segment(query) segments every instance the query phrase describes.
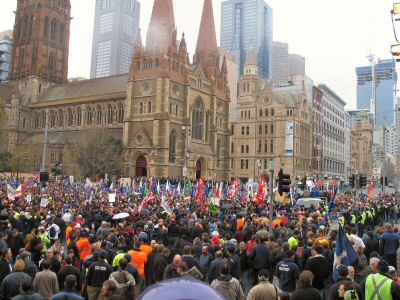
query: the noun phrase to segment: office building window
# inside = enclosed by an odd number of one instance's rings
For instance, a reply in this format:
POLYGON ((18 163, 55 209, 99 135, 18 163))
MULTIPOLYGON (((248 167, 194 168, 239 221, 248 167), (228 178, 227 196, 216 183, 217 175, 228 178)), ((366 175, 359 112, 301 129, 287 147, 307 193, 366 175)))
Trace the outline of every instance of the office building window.
POLYGON ((125 42, 122 42, 121 49, 121 73, 129 73, 131 63, 132 59, 133 51, 133 45, 131 45, 125 42))
POLYGON ((96 69, 96 77, 100 77, 109 76, 110 74, 110 68, 111 48, 111 41, 106 41, 98 44, 97 54, 96 69))
POLYGON ((113 13, 107 13, 100 15, 99 24, 99 32, 100 34, 112 31, 113 25, 113 13))
POLYGON ((114 0, 101 0, 101 9, 104 9, 111 8, 113 5, 114 0))
POLYGON ((133 17, 130 15, 125 14, 123 17, 123 29, 125 33, 131 34, 132 30, 134 27, 135 26, 134 17, 133 17))

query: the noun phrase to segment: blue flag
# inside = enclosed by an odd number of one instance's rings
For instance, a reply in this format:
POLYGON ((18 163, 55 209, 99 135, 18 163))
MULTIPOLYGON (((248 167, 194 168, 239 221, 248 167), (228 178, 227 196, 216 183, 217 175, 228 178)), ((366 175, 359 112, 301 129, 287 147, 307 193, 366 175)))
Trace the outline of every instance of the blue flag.
POLYGON ((338 282, 338 273, 337 269, 339 265, 343 265, 348 266, 355 262, 357 259, 357 255, 346 235, 342 227, 340 225, 337 239, 336 244, 334 259, 332 278, 333 278, 334 282, 338 282))
POLYGON ((337 188, 336 190, 335 188, 334 193, 332 197, 327 211, 323 219, 319 222, 319 226, 325 225, 324 224, 328 217, 330 212, 331 212, 334 206, 334 200, 337 192, 337 188))

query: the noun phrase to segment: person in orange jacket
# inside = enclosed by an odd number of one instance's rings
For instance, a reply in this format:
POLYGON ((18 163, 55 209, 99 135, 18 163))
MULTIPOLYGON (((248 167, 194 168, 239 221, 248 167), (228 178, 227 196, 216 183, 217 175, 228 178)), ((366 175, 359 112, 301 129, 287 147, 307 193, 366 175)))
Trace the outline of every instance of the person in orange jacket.
POLYGON ((141 250, 141 242, 136 239, 133 250, 128 251, 128 254, 131 255, 131 262, 138 270, 139 276, 139 280, 137 280, 135 287, 135 294, 138 295, 142 290, 144 282, 144 268, 147 261, 147 254, 141 250))
POLYGON ((92 246, 89 240, 88 239, 88 235, 86 231, 83 231, 80 236, 79 240, 76 243, 76 245, 79 251, 79 256, 81 261, 83 261, 87 258, 86 257, 90 255, 92 251, 92 246))

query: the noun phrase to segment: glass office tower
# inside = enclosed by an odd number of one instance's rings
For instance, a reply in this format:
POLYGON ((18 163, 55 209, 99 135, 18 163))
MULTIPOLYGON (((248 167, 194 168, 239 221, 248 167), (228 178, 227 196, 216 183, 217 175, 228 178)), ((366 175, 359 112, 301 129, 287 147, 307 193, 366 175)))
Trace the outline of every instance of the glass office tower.
MULTIPOLYGON (((381 127, 385 123, 390 125, 395 123, 395 89, 397 77, 395 60, 389 59, 387 60, 378 60, 375 66, 376 88, 376 120, 377 128, 381 127)), ((371 111, 372 85, 372 70, 371 66, 365 66, 356 68, 357 80, 357 109, 366 109, 371 111)))
POLYGON ((238 60, 238 70, 239 78, 243 73, 244 65, 247 51, 251 48, 257 53, 257 59, 259 67, 260 76, 267 78, 272 78, 272 52, 273 30, 273 12, 270 6, 263 0, 228 0, 222 2, 221 23, 221 48, 237 56, 238 60))

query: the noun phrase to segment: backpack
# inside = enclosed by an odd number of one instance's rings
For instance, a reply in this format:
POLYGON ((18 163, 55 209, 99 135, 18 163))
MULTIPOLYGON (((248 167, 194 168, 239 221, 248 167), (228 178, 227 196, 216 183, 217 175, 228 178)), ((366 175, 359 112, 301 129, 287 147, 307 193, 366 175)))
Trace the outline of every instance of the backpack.
POLYGON ((50 238, 55 238, 55 237, 57 233, 54 225, 53 224, 50 228, 49 233, 50 238))

